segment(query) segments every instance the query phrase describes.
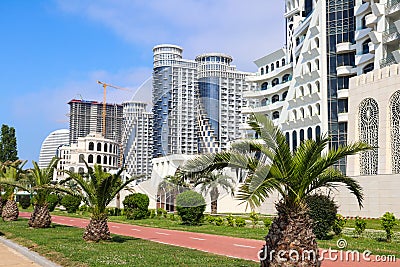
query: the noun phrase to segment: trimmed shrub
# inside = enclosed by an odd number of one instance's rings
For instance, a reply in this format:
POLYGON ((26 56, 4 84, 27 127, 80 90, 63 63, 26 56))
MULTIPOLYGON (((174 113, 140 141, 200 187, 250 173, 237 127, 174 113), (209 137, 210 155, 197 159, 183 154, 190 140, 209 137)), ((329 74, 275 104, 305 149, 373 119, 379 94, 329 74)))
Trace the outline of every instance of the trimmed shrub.
POLYGON ((55 194, 49 194, 47 197, 48 208, 50 212, 54 211, 55 207, 59 204, 59 197, 55 194))
POLYGON ((207 215, 205 219, 205 221, 206 221, 211 224, 214 224, 215 220, 215 217, 210 215, 207 215))
POLYGON ((150 218, 152 219, 156 217, 156 211, 153 209, 151 209, 150 212, 150 218))
POLYGON ((366 228, 366 224, 367 224, 365 219, 361 219, 361 218, 357 216, 355 219, 355 226, 354 233, 358 236, 359 236, 364 232, 366 228))
POLYGON ((381 217, 381 224, 386 233, 386 239, 389 243, 391 241, 393 234, 393 229, 397 224, 396 219, 393 213, 387 212, 381 217))
POLYGON ((82 200, 78 197, 70 195, 65 195, 61 200, 61 205, 63 205, 66 209, 68 213, 76 213, 80 205, 81 201, 82 200))
POLYGON ((183 224, 194 225, 199 225, 202 220, 204 216, 204 212, 206 207, 205 201, 203 196, 197 192, 188 190, 178 195, 176 199, 176 203, 178 215, 181 217, 183 224))
POLYGON ((26 209, 30 207, 31 203, 30 196, 26 195, 22 195, 24 196, 20 196, 19 201, 20 206, 21 204, 22 209, 26 209))
POLYGON ((264 225, 267 229, 268 228, 270 227, 272 223, 272 219, 267 217, 268 218, 264 218, 263 223, 264 221, 264 225))
POLYGON ((146 194, 138 193, 134 193, 129 195, 124 199, 123 203, 125 212, 125 216, 129 219, 133 219, 135 220, 147 218, 150 214, 149 209, 148 211, 149 202, 149 198, 146 194))
POLYGON ((253 211, 251 212, 249 217, 252 222, 252 227, 255 228, 256 224, 257 226, 259 219, 259 215, 255 212, 253 211))
POLYGON ((221 217, 216 217, 215 219, 215 223, 217 226, 221 226, 224 225, 224 219, 221 217))
POLYGON ((333 232, 334 230, 335 235, 339 235, 341 234, 344 227, 346 223, 346 218, 339 214, 336 214, 336 218, 332 227, 333 232))
POLYGON ((245 219, 240 217, 238 217, 235 219, 235 223, 237 227, 245 227, 246 225, 245 219))
POLYGON ((157 217, 161 217, 166 218, 167 216, 167 211, 165 209, 161 208, 157 208, 157 217))
POLYGON ((234 227, 234 219, 232 215, 231 214, 226 217, 227 225, 231 227, 234 227))
POLYGON ((308 213, 313 221, 313 231, 318 239, 326 239, 328 234, 332 230, 332 226, 333 226, 336 219, 337 210, 337 206, 333 200, 329 196, 318 194, 309 196, 306 200, 306 203, 309 209, 308 213))

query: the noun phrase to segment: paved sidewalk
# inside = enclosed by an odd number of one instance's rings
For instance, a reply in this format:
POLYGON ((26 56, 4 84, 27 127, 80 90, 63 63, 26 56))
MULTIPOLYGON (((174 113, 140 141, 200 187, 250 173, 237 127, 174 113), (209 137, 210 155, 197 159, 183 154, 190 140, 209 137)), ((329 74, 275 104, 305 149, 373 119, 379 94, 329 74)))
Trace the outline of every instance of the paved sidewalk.
MULTIPOLYGON (((215 254, 244 259, 258 261, 258 253, 265 241, 206 234, 156 228, 145 227, 127 224, 108 222, 110 231, 115 234, 134 237, 152 241, 165 244, 195 249, 215 254)), ((341 254, 333 252, 332 256, 337 256, 337 260, 334 261, 327 259, 328 253, 324 254, 325 258, 322 265, 324 267, 332 267, 336 266, 345 267, 391 267, 400 266, 400 261, 394 262, 379 262, 375 256, 371 256, 369 261, 363 260, 361 255, 359 261, 351 260, 347 262, 344 254, 341 261, 341 254)), ((90 222, 86 219, 52 215, 52 219, 53 223, 83 228, 90 222)), ((20 217, 29 217, 31 213, 20 212, 20 217)))
POLYGON ((51 262, 45 258, 34 252, 7 239, 0 237, 0 267, 4 266, 7 267, 56 267, 60 266, 51 262))

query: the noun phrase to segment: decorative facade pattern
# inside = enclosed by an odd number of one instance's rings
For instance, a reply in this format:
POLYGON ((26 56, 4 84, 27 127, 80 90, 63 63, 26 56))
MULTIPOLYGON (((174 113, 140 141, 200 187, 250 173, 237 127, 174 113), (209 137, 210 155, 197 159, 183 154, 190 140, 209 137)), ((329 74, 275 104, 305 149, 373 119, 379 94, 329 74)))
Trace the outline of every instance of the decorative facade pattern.
POLYGON ((390 116, 391 134, 392 168, 392 173, 396 174, 400 174, 400 90, 398 91, 397 91, 391 96, 389 104, 390 106, 390 116))
POLYGON ((379 114, 379 110, 377 102, 372 98, 368 98, 363 100, 360 104, 359 109, 359 140, 368 144, 374 148, 374 149, 361 153, 360 158, 360 175, 376 175, 378 171, 378 142, 379 114))

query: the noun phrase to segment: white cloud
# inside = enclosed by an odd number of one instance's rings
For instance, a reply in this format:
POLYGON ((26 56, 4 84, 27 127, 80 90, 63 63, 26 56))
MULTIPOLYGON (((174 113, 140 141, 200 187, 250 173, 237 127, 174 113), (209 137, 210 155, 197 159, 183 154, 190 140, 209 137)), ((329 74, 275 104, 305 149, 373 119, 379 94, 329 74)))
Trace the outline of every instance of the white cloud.
POLYGON ((146 49, 151 49, 153 45, 164 43, 176 43, 185 49, 185 58, 193 58, 197 55, 207 52, 220 52, 227 53, 234 57, 234 62, 241 70, 255 70, 253 60, 282 47, 285 37, 283 11, 284 13, 284 1, 278 1, 252 0, 248 1, 236 0, 220 0, 216 1, 206 0, 201 1, 195 0, 156 0, 138 1, 122 0, 118 1, 108 0, 91 1, 87 0, 71 0, 67 1, 57 0, 57 4, 62 11, 88 19, 103 24, 124 39, 133 44, 142 46, 146 49))

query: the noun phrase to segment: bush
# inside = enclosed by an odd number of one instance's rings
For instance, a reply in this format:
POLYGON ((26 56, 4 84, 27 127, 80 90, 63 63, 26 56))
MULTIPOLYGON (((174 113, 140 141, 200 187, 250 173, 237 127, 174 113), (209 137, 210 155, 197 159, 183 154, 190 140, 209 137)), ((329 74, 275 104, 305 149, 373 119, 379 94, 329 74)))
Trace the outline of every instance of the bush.
POLYGON ((157 208, 157 217, 161 217, 166 218, 167 216, 167 211, 165 209, 161 208, 157 208))
POLYGON ((55 194, 49 194, 47 197, 48 208, 50 212, 54 211, 55 207, 56 207, 58 203, 59 205, 59 199, 57 195, 55 194))
POLYGON ((234 227, 234 219, 232 215, 228 215, 226 218, 227 224, 228 226, 233 227, 234 227))
POLYGON ((337 206, 333 200, 329 196, 317 194, 309 196, 306 200, 307 205, 309 209, 308 213, 313 221, 313 231, 318 239, 326 239, 328 234, 331 230, 334 223, 336 219, 337 210, 337 206))
POLYGON ((87 205, 83 205, 79 207, 78 210, 82 212, 90 211, 90 209, 87 205))
POLYGON ((365 219, 361 219, 361 218, 357 216, 355 220, 355 228, 354 233, 358 236, 359 236, 365 231, 366 227, 366 221, 365 219))
POLYGON ((154 209, 151 209, 150 212, 150 218, 152 219, 156 217, 156 213, 154 209))
POLYGON ((381 224, 386 233, 386 239, 389 243, 391 241, 393 234, 393 227, 397 225, 396 219, 393 213, 387 212, 381 217, 381 224))
POLYGON ((215 220, 215 217, 210 215, 208 215, 205 219, 208 223, 213 224, 214 224, 215 220))
POLYGON ((129 195, 125 198, 123 202, 125 213, 127 219, 133 219, 135 220, 147 218, 149 216, 149 212, 148 208, 149 204, 149 198, 146 194, 138 193, 134 193, 129 195))
POLYGON ((122 210, 119 208, 107 208, 107 212, 109 216, 120 216, 122 214, 122 210))
POLYGON ((336 214, 336 218, 332 227, 333 232, 334 230, 335 235, 339 235, 341 234, 343 229, 345 225, 347 220, 342 215, 338 214, 336 214))
POLYGON ((176 214, 173 213, 169 214, 169 218, 171 221, 175 221, 176 220, 175 215, 176 214))
POLYGON ((62 198, 61 202, 61 206, 62 204, 66 209, 68 213, 75 213, 78 209, 81 202, 81 199, 78 197, 70 195, 66 195, 62 198))
POLYGON ((240 217, 239 217, 235 219, 235 223, 237 227, 244 227, 246 224, 245 219, 240 217))
POLYGON ((22 209, 26 209, 30 207, 31 203, 30 196, 26 195, 22 195, 24 196, 20 196, 19 201, 20 206, 21 204, 22 209))
POLYGON ((216 217, 215 219, 215 223, 217 226, 221 226, 224 225, 224 219, 221 217, 216 217))
POLYGON ((200 224, 204 216, 203 212, 204 213, 206 206, 204 198, 202 195, 194 191, 189 190, 182 193, 177 196, 176 201, 177 210, 178 214, 181 218, 183 224, 196 225, 200 224))
POLYGON ((253 211, 250 213, 250 217, 249 215, 251 222, 252 220, 252 226, 253 228, 257 225, 259 220, 259 215, 255 212, 253 211))
POLYGON ((272 223, 272 219, 267 217, 268 218, 264 218, 263 223, 264 221, 264 225, 267 229, 268 228, 270 227, 272 223))

